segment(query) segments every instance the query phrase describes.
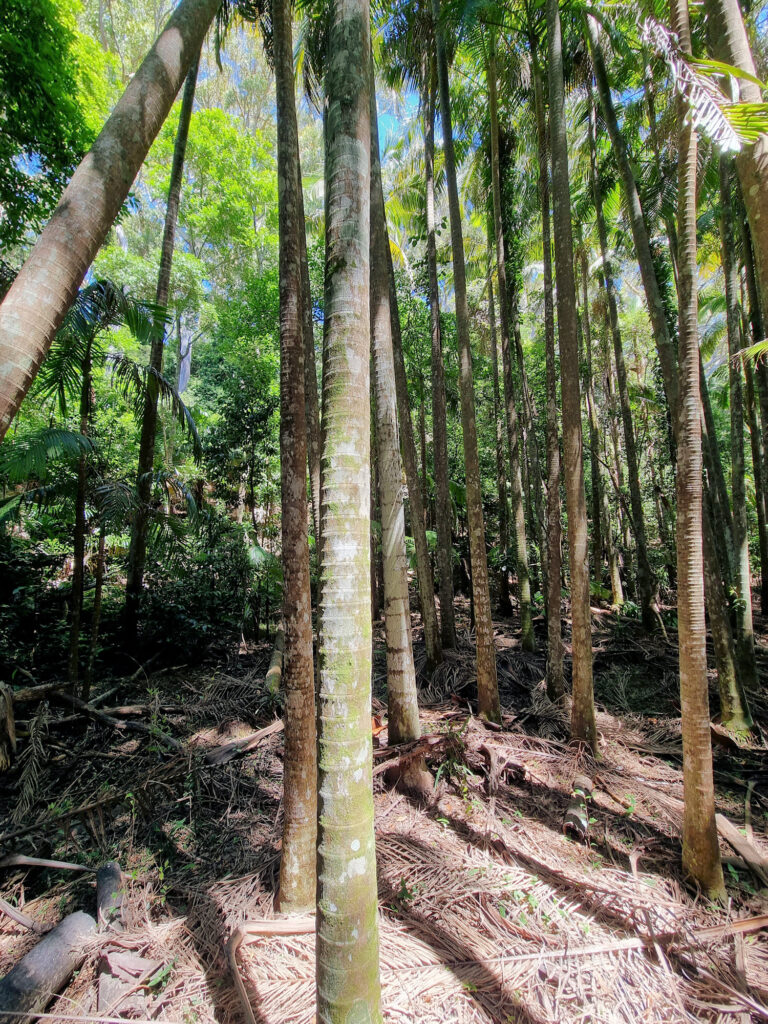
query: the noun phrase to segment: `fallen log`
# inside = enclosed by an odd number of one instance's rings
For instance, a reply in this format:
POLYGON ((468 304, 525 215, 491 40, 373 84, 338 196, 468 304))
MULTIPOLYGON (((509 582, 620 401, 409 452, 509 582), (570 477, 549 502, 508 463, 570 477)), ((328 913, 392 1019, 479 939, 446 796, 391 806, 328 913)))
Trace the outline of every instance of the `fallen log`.
POLYGON ((0 772, 8 770, 12 764, 16 751, 16 733, 12 690, 8 685, 0 683, 0 772))
POLYGON ((266 676, 266 687, 269 692, 276 693, 279 691, 282 679, 282 668, 285 640, 284 627, 282 621, 276 633, 274 646, 266 676))
POLYGON ((589 827, 589 813, 588 804, 593 795, 593 783, 588 777, 581 775, 575 777, 572 786, 571 799, 564 817, 562 829, 563 833, 581 842, 587 842, 589 827))
POLYGON ((768 859, 762 856, 759 850, 744 836, 737 829, 726 817, 718 813, 716 817, 717 829, 720 834, 748 865, 757 878, 761 881, 764 886, 768 886, 768 859))
MULTIPOLYGON (((116 1015, 142 1018, 147 1016, 146 997, 140 986, 159 966, 159 961, 151 961, 125 950, 118 939, 111 943, 108 938, 102 943, 97 971, 98 986, 97 1012, 105 1016, 116 1015)), ((113 934, 123 932, 122 910, 125 892, 125 880, 119 864, 114 860, 101 865, 97 872, 97 917, 99 931, 113 934)))
POLYGON ((284 723, 282 719, 278 719, 269 725, 250 734, 212 749, 205 756, 205 762, 210 765, 219 765, 227 762, 235 757, 252 749, 267 737, 284 729, 284 723))
POLYGON ((0 1024, 27 1024, 34 1019, 37 1013, 43 1011, 55 994, 59 992, 83 961, 85 943, 95 930, 96 922, 91 916, 82 912, 76 912, 66 917, 33 948, 0 982, 0 1024))

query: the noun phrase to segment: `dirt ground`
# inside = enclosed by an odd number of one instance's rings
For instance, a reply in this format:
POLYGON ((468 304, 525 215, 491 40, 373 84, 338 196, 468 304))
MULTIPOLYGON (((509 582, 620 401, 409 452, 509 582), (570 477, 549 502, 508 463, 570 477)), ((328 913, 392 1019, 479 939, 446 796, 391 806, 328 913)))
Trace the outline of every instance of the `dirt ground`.
MULTIPOLYGON (((594 612, 595 687, 602 757, 597 761, 567 744, 567 718, 544 695, 544 657, 520 651, 513 623, 497 623, 498 668, 505 726, 489 730, 474 716, 471 637, 464 628, 458 648, 427 681, 417 615, 414 621, 428 764, 438 783, 431 798, 410 797, 387 784, 386 728, 375 737, 375 776, 384 1016, 387 1021, 452 1022, 748 1021, 768 1018, 768 933, 754 924, 735 931, 730 923, 768 913, 768 889, 730 845, 721 840, 729 899, 726 909, 713 908, 685 882, 679 865, 682 806, 681 746, 674 635, 644 638, 637 622, 594 612), (586 843, 563 834, 563 823, 579 773, 594 783, 586 843)), ((263 686, 270 646, 234 648, 202 665, 175 666, 127 681, 104 680, 91 702, 122 723, 139 722, 150 728, 144 733, 119 729, 76 712, 56 698, 17 706, 21 753, 13 769, 0 778, 0 896, 39 924, 54 924, 74 909, 95 913, 94 868, 115 858, 129 880, 122 933, 94 938, 81 969, 49 1009, 49 1020, 120 1020, 124 1006, 96 1013, 97 971, 107 946, 142 958, 152 969, 133 986, 142 1019, 200 1024, 246 1019, 226 961, 226 940, 244 920, 272 917, 280 854, 282 734, 275 730, 250 751, 221 764, 208 764, 205 753, 271 723, 279 714, 279 702, 263 686), (7 863, 16 854, 74 862, 92 870, 82 873, 7 863), (183 742, 181 752, 165 744, 163 735, 183 742)), ((267 937, 239 951, 239 968, 256 1021, 268 1023, 314 1021, 314 936, 267 937)), ((756 739, 749 747, 717 733, 714 757, 718 808, 768 865, 768 753, 761 731, 768 728, 768 702, 755 693, 756 739)), ((39 937, 0 912, 0 976, 37 942, 39 937)), ((374 707, 381 712, 385 663, 383 626, 375 628, 374 707)))

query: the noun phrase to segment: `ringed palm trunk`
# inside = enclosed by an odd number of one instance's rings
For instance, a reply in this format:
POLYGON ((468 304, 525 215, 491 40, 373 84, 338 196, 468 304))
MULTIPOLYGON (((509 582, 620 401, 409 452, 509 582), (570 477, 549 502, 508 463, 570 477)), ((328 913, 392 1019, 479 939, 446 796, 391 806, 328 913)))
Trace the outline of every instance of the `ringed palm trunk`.
MULTIPOLYGON (((684 786, 683 866, 711 898, 724 898, 725 891, 716 830, 707 676, 702 553, 702 472, 697 311, 696 220, 696 139, 683 98, 677 98, 678 133, 679 343, 679 399, 677 411, 677 531, 678 607, 684 786)), ((671 5, 672 25, 684 52, 691 53, 687 0, 673 0, 671 5)))
MULTIPOLYGON (((158 413, 158 388, 155 378, 150 375, 147 379, 142 420, 138 462, 137 489, 138 505, 132 528, 127 571, 125 619, 126 636, 131 639, 135 636, 137 623, 139 598, 142 590, 146 557, 149 504, 151 495, 158 413)), ((197 80, 199 52, 187 75, 174 148, 155 301, 160 307, 168 306, 175 237, 180 200, 184 162, 197 80)), ((157 373, 162 373, 165 335, 165 324, 161 322, 155 326, 151 343, 149 367, 157 373)))
POLYGON ((437 561, 439 573, 440 617, 442 648, 455 648, 454 589, 453 584, 452 513, 448 481, 447 424, 445 383, 440 316, 435 229, 434 172, 434 134, 436 90, 434 62, 430 61, 430 78, 425 129, 425 163, 427 242, 427 260, 429 279, 429 302, 430 308, 433 435, 433 455, 435 475, 435 513, 437 533, 437 561))
POLYGON ((280 429, 284 647, 282 680, 285 697, 284 818, 279 897, 280 910, 300 913, 314 906, 316 893, 317 775, 312 623, 306 499, 307 435, 304 381, 303 297, 300 236, 303 230, 297 120, 294 87, 290 0, 273 0, 271 14, 277 109, 279 235, 280 358, 280 429))
POLYGON ((321 568, 318 746, 318 889, 316 955, 318 1021, 334 1024, 354 1020, 376 1022, 381 1021, 378 952, 377 892, 372 789, 371 689, 372 641, 370 586, 370 289, 370 15, 367 0, 338 0, 332 11, 326 79, 326 264, 322 415, 323 428, 322 483, 323 542, 321 568))
POLYGON ((405 519, 402 498, 402 469, 398 428, 387 253, 389 246, 381 175, 375 90, 371 80, 371 243, 370 304, 371 343, 373 359, 378 485, 382 536, 384 603, 387 654, 388 736, 390 743, 402 743, 420 738, 416 682, 412 645, 405 538, 405 519))
POLYGON ((499 543, 502 564, 499 575, 499 614, 509 617, 512 613, 512 608, 509 591, 509 567, 507 563, 508 548, 509 544, 507 490, 504 451, 504 432, 499 383, 495 309, 491 264, 489 263, 487 280, 490 340, 490 355, 492 367, 494 421, 496 428, 496 461, 499 509, 499 543))
POLYGON ((435 35, 445 167, 449 206, 460 373, 460 392, 467 500, 467 511, 472 578, 472 590, 477 650, 477 682, 480 714, 497 723, 501 717, 490 601, 474 398, 474 390, 462 231, 452 130, 448 64, 440 17, 440 0, 431 0, 435 35))
MULTIPOLYGON (((85 544, 87 527, 86 514, 87 458, 82 451, 78 459, 75 510, 71 617, 68 662, 68 682, 73 689, 77 687, 79 671, 79 647, 84 588, 85 552, 85 544)), ((84 436, 88 434, 92 382, 91 365, 91 347, 89 342, 81 369, 80 424, 80 433, 84 436)))
POLYGON ((532 620, 530 576, 528 562, 525 515, 520 460, 520 444, 517 412, 512 381, 512 357, 503 228, 502 229, 498 109, 494 30, 489 33, 489 53, 487 73, 490 113, 491 155, 491 169, 494 227, 499 295, 499 318, 504 366, 504 386, 510 462, 510 478, 513 522, 516 546, 516 563, 521 624, 521 642, 524 650, 534 651, 536 646, 532 620))
POLYGON ((640 601, 642 621, 646 631, 655 628, 658 612, 654 596, 653 576, 649 562, 642 497, 640 487, 639 468, 621 333, 619 323, 617 297, 612 265, 608 251, 607 232, 602 203, 602 195, 599 184, 593 131, 592 110, 590 106, 589 119, 591 174, 602 263, 602 277, 607 299, 609 322, 613 346, 619 402, 624 436, 633 530, 635 539, 637 559, 636 569, 637 591, 640 601))
POLYGON ((75 172, 58 205, 0 307, 0 365, 4 367, 0 380, 0 441, 31 384, 92 261, 115 220, 152 143, 160 129, 196 56, 221 0, 182 0, 123 94, 93 146, 75 172))
POLYGON ((597 742, 593 693, 587 518, 584 484, 576 304, 566 128, 565 121, 561 31, 558 0, 547 0, 546 9, 549 49, 548 62, 556 280, 563 414, 563 445, 565 472, 572 616, 573 675, 571 736, 596 750, 597 742))
MULTIPOLYGON (((602 522, 603 498, 603 482, 600 463, 599 426, 594 390, 591 325, 589 312, 588 263, 586 248, 580 244, 580 264, 583 295, 582 332, 584 344, 584 386, 589 433, 592 521, 593 572, 597 583, 602 583, 603 552, 603 526, 602 522)), ((610 522, 606 527, 610 531, 610 522)))
POLYGON ((745 393, 745 409, 750 437, 753 471, 755 485, 761 574, 761 609, 765 612, 767 606, 766 595, 768 588, 768 530, 766 513, 765 488, 763 472, 764 464, 764 455, 755 399, 754 379, 750 362, 745 359, 744 364, 746 386, 745 393))
POLYGON ((321 519, 320 512, 321 490, 320 470, 321 450, 321 431, 318 392, 318 382, 314 338, 314 324, 307 250, 303 192, 300 165, 299 161, 298 171, 299 183, 299 236, 302 294, 302 332, 304 351, 304 390, 307 431, 307 446, 311 504, 316 550, 319 554, 321 546, 321 519))
POLYGON ((542 215, 542 229, 544 285, 546 383, 546 453, 547 475, 546 536, 546 603, 548 639, 546 681, 548 695, 552 701, 561 699, 565 692, 563 661, 561 598, 562 555, 560 484, 560 448, 558 422, 557 383, 554 320, 550 216, 549 159, 546 117, 544 106, 542 76, 535 45, 533 51, 534 81, 539 167, 539 196, 542 215))
POLYGON ((394 369, 403 463, 405 471, 410 511, 411 528, 413 532, 421 612, 423 621, 428 671, 433 669, 443 660, 435 604, 434 580, 425 527, 424 501, 418 472, 417 457, 409 402, 394 271, 390 250, 387 246, 387 261, 389 284, 392 343, 394 360, 394 369))
POLYGON ((106 528, 104 524, 100 526, 95 574, 95 585, 88 658, 81 691, 81 698, 86 704, 89 700, 96 658, 101 616, 105 565, 106 528))
MULTIPOLYGON (((741 358, 738 354, 741 348, 741 333, 738 272, 736 267, 732 191, 732 177, 729 158, 723 154, 720 160, 720 177, 722 262, 725 281, 727 328, 729 352, 729 379, 731 434, 731 464, 733 544, 734 555, 733 576, 737 597, 736 618, 736 647, 740 670, 738 678, 743 706, 747 707, 745 689, 755 690, 757 686, 755 659, 748 529, 746 506, 743 399, 741 358)), ((748 712, 740 721, 730 720, 729 727, 740 731, 750 728, 752 723, 748 712)))

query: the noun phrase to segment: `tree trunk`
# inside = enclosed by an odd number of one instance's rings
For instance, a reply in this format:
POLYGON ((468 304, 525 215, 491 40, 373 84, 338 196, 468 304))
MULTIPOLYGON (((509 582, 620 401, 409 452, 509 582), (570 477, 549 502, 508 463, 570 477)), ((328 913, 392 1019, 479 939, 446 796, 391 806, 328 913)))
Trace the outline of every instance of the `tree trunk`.
POLYGON ((609 321, 611 332, 625 447, 632 519, 632 527, 635 539, 637 558, 636 572, 637 588, 643 624, 647 631, 656 627, 658 612, 654 595, 654 583, 648 555, 644 514, 640 487, 639 468, 622 341, 618 315, 618 305, 612 265, 609 257, 607 232, 603 210, 593 132, 592 109, 590 104, 589 123, 592 185, 593 190, 602 262, 602 277, 607 300, 609 321))
POLYGON ((321 430, 318 391, 318 383, 314 337, 314 323, 306 240, 306 232, 302 181, 299 161, 299 239, 302 297, 302 334, 304 350, 304 389, 307 430, 307 446, 311 504, 316 550, 320 556, 322 528, 320 511, 321 493, 321 430))
POLYGON ((572 624, 573 668, 571 733, 573 739, 583 741, 596 751, 597 744, 593 691, 587 517, 584 485, 576 303, 566 127, 565 118, 561 31, 558 0, 547 0, 546 9, 549 48, 548 60, 552 170, 553 211, 555 235, 556 295, 557 299, 563 414, 563 443, 567 508, 572 624))
POLYGON ((467 506, 477 650, 477 682, 480 713, 492 721, 501 721, 489 588, 474 398, 474 389, 467 300, 463 240, 451 119, 448 64, 440 17, 440 0, 431 0, 436 44, 441 116, 454 274, 454 286, 459 357, 461 412, 466 480, 467 506))
POLYGON ((504 385, 507 429, 509 436, 511 503, 516 547, 516 565, 518 584, 518 596, 521 624, 521 641, 523 650, 534 651, 536 647, 532 618, 531 593, 520 459, 520 446, 518 420, 512 377, 512 357, 504 240, 502 224, 497 85, 494 29, 489 32, 489 52, 487 74, 490 114, 492 196, 497 269, 499 288, 499 320, 504 366, 504 385))
MULTIPOLYGON (((754 252, 757 288, 764 317, 768 309, 768 135, 762 134, 756 142, 742 148, 735 161, 748 218, 754 252)), ((706 0, 705 8, 708 16, 710 45, 716 57, 754 76, 756 70, 738 0, 706 0)), ((759 85, 746 79, 738 79, 739 100, 751 103, 760 103, 763 98, 759 85)))
POLYGON ((103 524, 100 528, 99 535, 95 576, 95 586, 88 659, 80 696, 84 702, 88 703, 92 684, 100 625, 105 569, 105 548, 106 528, 103 524))
POLYGON ((425 168, 427 235, 427 262, 429 278, 429 298, 431 325, 431 356, 433 435, 433 457, 435 477, 435 512, 437 539, 437 561, 439 582, 441 641, 443 649, 455 648, 455 620, 454 616, 453 559, 451 521, 452 515, 448 479, 447 428, 446 400, 440 317, 435 230, 434 171, 435 73, 431 69, 425 128, 425 168))
MULTIPOLYGON (((68 661, 68 682, 74 693, 78 683, 80 628, 83 606, 85 545, 87 525, 86 514, 87 457, 82 451, 78 459, 74 531, 73 570, 71 596, 71 616, 68 661)), ((89 424, 92 380, 91 359, 91 344, 89 341, 81 368, 80 433, 87 437, 89 424)))
MULTIPOLYGON (((683 866, 711 898, 724 899, 725 891, 716 830, 707 676, 702 553, 702 472, 697 311, 696 220, 696 179, 697 143, 685 101, 680 96, 677 101, 678 133, 679 350, 679 400, 677 410, 677 510, 678 613, 684 785, 683 866)), ((672 24, 684 52, 691 52, 687 0, 674 0, 671 6, 672 24)))
POLYGON ((285 697, 284 818, 280 874, 279 905, 282 912, 303 913, 314 905, 316 892, 317 774, 312 621, 306 497, 307 445, 301 256, 302 211, 297 118, 294 88, 291 8, 289 0, 272 0, 271 15, 277 111, 279 228, 281 540, 282 544, 284 645, 282 678, 285 697))
POLYGON ((766 514, 766 494, 764 472, 765 456, 762 445, 762 436, 758 419, 755 399, 754 378, 750 361, 745 359, 744 364, 746 382, 745 399, 745 408, 750 438, 754 481, 755 485, 759 546, 761 585, 761 610, 764 615, 768 609, 768 518, 766 514))
MULTIPOLYGON (((581 245, 580 256, 580 265, 584 303, 583 308, 584 374, 584 386, 589 427, 590 468, 591 482, 593 572, 597 584, 602 584, 603 554, 602 518, 603 498, 603 484, 600 463, 599 427, 594 390, 594 377, 593 373, 591 325, 589 313, 588 260, 586 248, 581 245)), ((610 533, 610 520, 605 526, 610 533)))
POLYGON ((554 323, 553 288, 550 223, 549 152, 541 70, 535 48, 533 49, 534 80, 539 166, 539 196, 542 215, 542 238, 543 248, 546 371, 546 458, 547 466, 546 571, 547 658, 546 681, 548 695, 554 702, 565 694, 561 608, 561 579, 562 575, 560 477, 560 448, 558 427, 557 376, 554 323))
POLYGON ((318 792, 317 1015, 322 1024, 348 1020, 381 1021, 378 952, 378 913, 372 791, 370 538, 370 289, 370 18, 367 0, 338 0, 332 11, 325 93, 327 102, 326 156, 326 269, 322 412, 323 544, 321 560, 318 792))
POLYGON ((88 269, 114 221, 200 47, 221 0, 182 0, 171 16, 163 32, 132 79, 90 151, 77 168, 54 213, 0 307, 0 363, 4 368, 0 383, 0 441, 31 384, 88 269))
POLYGON ((716 533, 715 538, 716 549, 722 572, 729 589, 732 585, 735 562, 733 543, 733 522, 728 491, 717 439, 715 419, 710 400, 708 386, 701 355, 699 355, 700 388, 702 411, 702 423, 701 430, 704 465, 709 488, 712 493, 712 508, 716 533))
MULTIPOLYGON (((151 496, 158 408, 158 388, 156 379, 150 375, 147 379, 139 449, 137 483, 137 507, 132 527, 126 581, 125 628, 128 641, 135 639, 137 625, 139 600, 143 585, 149 518, 149 503, 151 496)), ((180 200, 185 153, 193 108, 199 61, 199 52, 191 66, 186 79, 173 155, 156 293, 156 304, 164 308, 168 305, 175 236, 180 200)), ((165 322, 155 324, 151 342, 149 369, 158 374, 162 372, 165 334, 165 322)))
POLYGON ((372 78, 371 97, 371 139, 370 320, 373 361, 379 503, 380 507, 386 640, 388 712, 388 737, 390 743, 403 743, 418 739, 420 735, 416 682, 412 645, 405 538, 405 520, 402 497, 402 469, 399 439, 392 336, 388 266, 386 255, 389 245, 381 175, 375 90, 372 78))
POLYGON ((403 463, 405 470, 410 510, 410 519, 415 549, 417 577, 427 656, 427 667, 430 672, 443 660, 435 604, 434 579, 425 528, 424 502, 418 472, 416 452, 408 395, 395 281, 391 253, 388 249, 387 255, 390 295, 390 309, 396 390, 403 463))
POLYGON ((499 595, 498 608, 501 615, 511 618, 512 610, 509 589, 509 567, 507 563, 509 542, 508 524, 507 485, 505 468, 503 415, 501 407, 498 367, 498 353, 496 331, 495 309, 491 263, 489 265, 487 280, 490 340, 490 356, 492 367, 493 393, 493 413, 496 430, 496 460, 499 512, 499 542, 501 567, 499 574, 499 595))
MULTIPOLYGON (((742 346, 739 301, 739 285, 736 261, 732 193, 732 177, 729 157, 722 155, 720 159, 720 179, 722 262, 725 284, 727 329, 729 356, 729 397, 731 428, 731 466, 733 549, 734 553, 733 578, 736 594, 736 624, 735 641, 739 667, 739 681, 746 710, 745 690, 756 691, 757 677, 755 658, 748 528, 746 502, 742 373, 740 350, 742 346)), ((749 726, 743 720, 737 724, 745 729, 749 726)))

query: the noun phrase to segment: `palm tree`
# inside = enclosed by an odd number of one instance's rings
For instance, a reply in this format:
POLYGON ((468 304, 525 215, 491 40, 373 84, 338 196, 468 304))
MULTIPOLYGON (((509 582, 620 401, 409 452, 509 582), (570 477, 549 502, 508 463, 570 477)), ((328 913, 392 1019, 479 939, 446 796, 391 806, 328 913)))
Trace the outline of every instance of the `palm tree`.
MULTIPOLYGON (((696 223, 696 177, 697 141, 683 96, 677 98, 678 136, 678 164, 679 396, 677 407, 677 512, 678 622, 682 719, 684 796, 683 841, 683 866, 712 898, 724 898, 725 892, 715 818, 707 676, 702 554, 702 475, 697 308, 696 223)), ((673 0, 671 5, 672 27, 684 52, 691 53, 687 0, 673 0)))
POLYGON ((160 129, 197 54, 222 0, 182 0, 123 94, 93 146, 75 172, 58 205, 0 307, 0 363, 4 368, 0 383, 0 437, 1 441, 36 375, 92 261, 115 220, 152 143, 160 129))
POLYGON ((280 316, 280 436, 284 646, 282 680, 285 696, 284 822, 279 901, 282 911, 301 912, 313 907, 316 894, 315 863, 316 852, 317 776, 313 652, 306 490, 307 458, 307 431, 305 401, 305 357, 301 235, 304 231, 293 66, 290 0, 273 0, 271 5, 272 51, 276 85, 278 157, 280 316))
POLYGON ((387 652, 388 736, 390 743, 400 743, 418 739, 420 734, 415 672, 412 646, 405 537, 405 520, 402 497, 402 469, 398 427, 394 359, 392 341, 388 257, 389 244, 381 176, 375 89, 372 80, 371 93, 371 252, 370 294, 371 342, 373 359, 378 489, 382 532, 384 599, 387 652))
POLYGON ((496 460, 499 514, 499 545, 502 563, 499 575, 499 613, 504 616, 511 616, 512 610, 509 589, 509 568, 507 564, 508 542, 509 542, 507 488, 504 447, 504 420, 501 403, 498 367, 498 353, 492 267, 494 258, 489 250, 489 263, 487 279, 490 344, 490 356, 492 372, 493 394, 493 417, 496 428, 496 460))
POLYGON ((446 178, 448 194, 454 276, 454 285, 460 369, 460 390, 472 580, 472 589, 477 649, 477 681, 480 712, 492 721, 501 721, 490 599, 474 402, 474 391, 462 230, 452 129, 447 55, 440 18, 440 0, 432 0, 446 178))
POLYGON ((563 415, 563 443, 568 530, 572 620, 573 669, 571 736, 597 750, 597 739, 593 695, 587 516, 584 484, 579 375, 579 361, 568 160, 564 98, 561 27, 557 0, 547 0, 548 64, 556 281, 563 415))
POLYGON ((367 0, 338 0, 332 9, 326 77, 326 284, 322 403, 323 441, 323 538, 321 560, 318 774, 317 1013, 320 1021, 381 1020, 378 957, 376 864, 373 820, 371 712, 370 487, 370 334, 369 269, 370 247, 370 26, 367 0))
MULTIPOLYGON (((135 639, 139 598, 142 590, 147 541, 148 518, 147 514, 151 485, 151 473, 153 469, 157 426, 158 392, 154 377, 150 376, 144 403, 138 461, 137 488, 139 503, 131 534, 127 571, 125 618, 126 635, 130 642, 135 639)), ((174 148, 167 201, 155 302, 160 307, 168 306, 174 246, 181 192, 184 163, 197 79, 199 62, 199 52, 191 66, 186 79, 174 148)), ((159 321, 151 340, 149 366, 158 373, 162 373, 165 336, 165 321, 159 321)))

